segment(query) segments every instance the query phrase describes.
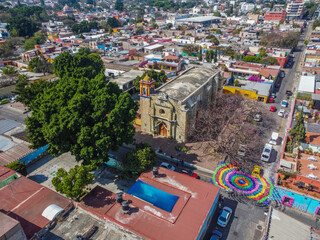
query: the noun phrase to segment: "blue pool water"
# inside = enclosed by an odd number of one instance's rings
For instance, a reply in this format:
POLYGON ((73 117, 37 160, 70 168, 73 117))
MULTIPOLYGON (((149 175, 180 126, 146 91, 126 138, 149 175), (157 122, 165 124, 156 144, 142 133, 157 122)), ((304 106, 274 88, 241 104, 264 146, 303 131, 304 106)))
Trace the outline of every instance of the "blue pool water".
POLYGON ((156 188, 140 180, 139 180, 126 192, 149 203, 168 212, 171 212, 173 208, 179 197, 166 192, 156 188))
POLYGON ((293 203, 292 207, 304 211, 308 212, 312 214, 317 214, 317 213, 320 208, 320 201, 308 197, 303 195, 291 192, 291 191, 276 187, 275 187, 273 191, 273 193, 271 199, 280 201, 280 203, 284 196, 286 196, 294 199, 294 203, 293 203))

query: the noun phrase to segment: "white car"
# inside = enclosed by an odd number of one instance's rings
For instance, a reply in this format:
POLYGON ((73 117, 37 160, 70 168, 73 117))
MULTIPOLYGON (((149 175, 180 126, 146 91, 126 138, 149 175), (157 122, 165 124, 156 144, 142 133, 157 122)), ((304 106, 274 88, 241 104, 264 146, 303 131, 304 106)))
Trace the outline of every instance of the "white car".
POLYGON ((271 155, 272 149, 272 145, 270 144, 265 144, 263 151, 261 155, 261 160, 265 162, 269 162, 270 157, 271 155))
POLYGON ((175 171, 175 167, 169 164, 170 163, 162 162, 160 165, 161 167, 166 168, 170 170, 175 171))
POLYGON ((232 213, 232 209, 228 207, 224 207, 222 210, 222 212, 218 218, 217 224, 222 227, 226 227, 231 217, 232 213))
POLYGON ((288 101, 287 100, 283 100, 281 103, 282 108, 283 107, 287 107, 288 105, 288 101))
POLYGON ((278 116, 283 117, 284 117, 285 111, 284 109, 280 109, 279 113, 278 111, 278 116))

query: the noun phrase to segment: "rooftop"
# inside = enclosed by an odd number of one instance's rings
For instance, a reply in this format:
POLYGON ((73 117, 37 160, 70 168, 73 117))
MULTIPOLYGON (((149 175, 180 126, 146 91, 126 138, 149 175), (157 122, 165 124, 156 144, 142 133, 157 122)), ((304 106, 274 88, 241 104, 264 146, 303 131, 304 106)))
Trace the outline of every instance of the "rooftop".
POLYGON ((180 22, 187 22, 200 23, 210 21, 216 20, 220 20, 221 19, 220 17, 210 16, 198 16, 200 17, 196 17, 186 18, 178 19, 175 21, 180 22))
POLYGON ((133 239, 138 240, 142 238, 122 227, 108 220, 98 219, 90 214, 91 213, 86 212, 80 208, 73 210, 63 221, 58 223, 46 236, 46 240, 68 239, 72 239, 79 234, 82 234, 89 228, 93 225, 98 227, 97 230, 90 239, 99 239, 126 240, 133 239))
POLYGON ((124 73, 115 78, 110 78, 110 82, 113 82, 121 86, 131 81, 135 80, 137 76, 142 76, 144 72, 144 71, 135 70, 131 70, 129 71, 124 73))
POLYGON ((310 227, 303 223, 289 216, 282 212, 275 209, 272 209, 271 213, 269 229, 269 239, 276 240, 294 240, 311 239, 310 231, 310 227))
POLYGON ((128 214, 123 214, 121 205, 115 202, 115 194, 101 187, 97 187, 82 200, 81 205, 84 208, 104 219, 108 219, 148 239, 164 239, 168 240, 173 239, 196 239, 200 233, 204 222, 208 215, 219 192, 219 188, 209 183, 204 182, 164 168, 159 168, 159 177, 154 178, 151 171, 146 172, 141 175, 138 180, 165 192, 179 197, 171 212, 166 211, 148 202, 127 193, 123 195, 123 200, 131 200, 130 211, 128 214))
POLYGON ((267 96, 269 96, 270 91, 271 87, 271 84, 260 82, 253 82, 247 81, 246 85, 243 87, 244 89, 256 91, 258 95, 267 96))
MULTIPOLYGON (((15 179, 1 188, 0 189, 0 193, 1 211, 11 217, 12 217, 20 222, 28 239, 29 238, 46 226, 50 221, 42 216, 42 212, 51 204, 55 204, 65 209, 72 203, 72 201, 57 193, 21 175, 19 178, 15 179)), ((16 172, 0 165, 0 182, 1 182, 15 174, 16 172)))
POLYGON ((298 90, 298 91, 303 92, 309 92, 314 93, 315 87, 315 76, 301 76, 299 85, 298 90))
POLYGON ((157 93, 164 92, 171 98, 181 101, 185 99, 204 84, 213 76, 217 74, 220 70, 201 67, 195 67, 188 70, 164 85, 157 89, 157 93))

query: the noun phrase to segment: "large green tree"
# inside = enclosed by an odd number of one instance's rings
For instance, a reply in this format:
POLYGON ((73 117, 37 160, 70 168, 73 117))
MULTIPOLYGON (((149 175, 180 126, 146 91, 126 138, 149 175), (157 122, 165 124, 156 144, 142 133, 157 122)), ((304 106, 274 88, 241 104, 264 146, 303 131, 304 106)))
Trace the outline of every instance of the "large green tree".
POLYGON ((26 75, 20 75, 19 74, 18 79, 14 93, 19 95, 19 96, 16 101, 20 101, 31 109, 35 108, 39 105, 33 105, 37 103, 35 100, 43 94, 48 89, 52 87, 56 82, 50 82, 43 80, 38 81, 33 83, 28 86, 28 82, 26 77, 24 76, 26 75))
POLYGON ((31 36, 37 31, 39 30, 39 23, 36 22, 30 19, 24 17, 20 17, 16 16, 17 17, 10 17, 12 18, 8 19, 8 23, 7 28, 11 35, 15 37, 20 36, 22 37, 31 36))
POLYGON ((87 185, 92 183, 94 179, 94 175, 90 172, 90 168, 87 166, 78 166, 78 165, 73 168, 71 168, 68 172, 64 169, 62 168, 58 169, 57 174, 57 176, 52 179, 52 183, 56 190, 57 191, 64 194, 68 197, 73 199, 74 200, 78 201, 80 197, 84 194, 84 190, 83 190, 87 185))
POLYGON ((156 164, 156 155, 154 151, 151 146, 145 143, 140 143, 142 144, 137 145, 136 149, 131 150, 123 162, 122 162, 124 170, 123 173, 124 176, 129 178, 140 175, 142 172, 148 169, 156 164))
POLYGON ((97 29, 99 28, 99 24, 95 21, 91 22, 85 21, 80 22, 82 23, 72 25, 72 31, 77 34, 80 34, 85 32, 89 32, 93 29, 97 29))
POLYGON ((139 91, 140 87, 140 80, 144 79, 147 73, 151 79, 155 80, 155 87, 157 88, 164 83, 165 83, 168 78, 163 70, 159 72, 152 70, 148 70, 141 76, 137 76, 135 80, 134 81, 134 85, 136 90, 139 91))
POLYGON ((107 24, 112 28, 120 27, 121 23, 120 22, 117 18, 113 17, 111 18, 110 16, 107 21, 107 24))
POLYGON ((115 9, 119 11, 120 12, 122 12, 124 9, 124 5, 122 1, 123 0, 116 0, 115 5, 115 9))
POLYGON ((295 123, 293 127, 291 128, 289 132, 291 140, 292 140, 293 147, 296 145, 298 145, 303 142, 305 141, 306 135, 306 131, 304 123, 304 115, 302 109, 297 115, 295 118, 295 123))
POLYGON ((23 47, 26 51, 27 50, 33 49, 36 44, 41 44, 45 43, 46 39, 45 33, 44 35, 41 31, 39 31, 35 33, 34 36, 26 40, 23 47))
POLYGON ((103 63, 99 55, 94 53, 88 54, 88 52, 80 49, 78 53, 74 56, 67 52, 61 54, 55 59, 54 64, 54 73, 59 77, 64 77, 66 76, 79 78, 84 77, 91 79, 98 75, 99 73, 103 73, 104 68, 103 63))
MULTIPOLYGON (((108 82, 103 73, 100 73, 91 79, 82 76, 77 78, 72 76, 65 75, 50 86, 46 86, 29 105, 32 111, 32 115, 26 119, 28 138, 34 149, 48 144, 48 152, 54 155, 69 152, 76 157, 77 161, 83 160, 83 164, 92 164, 97 167, 108 158, 108 151, 115 150, 124 143, 132 143, 135 131, 133 124, 138 106, 132 99, 128 93, 123 93, 115 83, 108 82)), ((82 72, 80 67, 78 72, 82 72)), ((71 71, 77 71, 76 68, 71 71)))

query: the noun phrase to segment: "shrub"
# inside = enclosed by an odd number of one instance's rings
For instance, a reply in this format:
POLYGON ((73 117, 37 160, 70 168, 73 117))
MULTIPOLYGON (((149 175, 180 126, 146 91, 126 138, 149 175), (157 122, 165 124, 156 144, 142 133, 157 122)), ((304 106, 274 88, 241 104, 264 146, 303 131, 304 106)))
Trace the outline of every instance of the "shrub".
POLYGON ((25 164, 26 163, 22 163, 18 161, 16 161, 11 163, 7 165, 6 166, 6 167, 19 173, 23 175, 24 176, 28 175, 27 174, 27 168, 25 164))

